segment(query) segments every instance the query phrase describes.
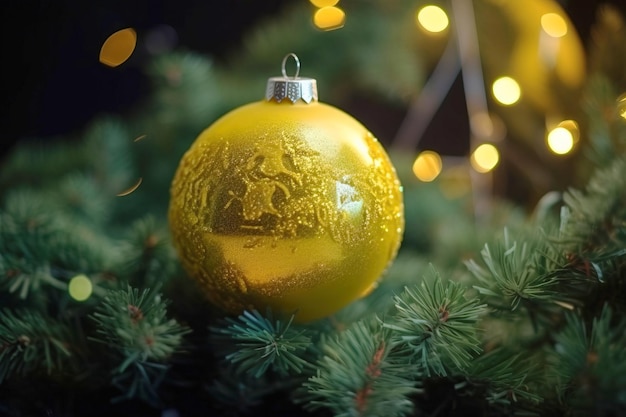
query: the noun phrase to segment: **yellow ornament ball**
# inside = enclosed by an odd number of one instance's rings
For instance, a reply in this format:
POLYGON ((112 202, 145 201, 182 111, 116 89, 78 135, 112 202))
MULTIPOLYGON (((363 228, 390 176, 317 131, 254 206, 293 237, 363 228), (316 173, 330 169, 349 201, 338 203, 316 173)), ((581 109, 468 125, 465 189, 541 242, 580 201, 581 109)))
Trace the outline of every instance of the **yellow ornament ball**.
POLYGON ((288 54, 283 61, 283 77, 273 77, 268 80, 266 99, 242 106, 221 117, 200 134, 182 158, 172 181, 169 220, 174 244, 185 270, 204 290, 209 300, 226 312, 236 314, 246 309, 270 309, 279 314, 296 314, 295 321, 307 322, 328 316, 365 294, 383 274, 396 255, 402 239, 404 224, 402 188, 394 168, 383 147, 360 122, 337 108, 318 101, 315 79, 285 76, 285 60, 292 56, 299 63, 295 54, 288 54))

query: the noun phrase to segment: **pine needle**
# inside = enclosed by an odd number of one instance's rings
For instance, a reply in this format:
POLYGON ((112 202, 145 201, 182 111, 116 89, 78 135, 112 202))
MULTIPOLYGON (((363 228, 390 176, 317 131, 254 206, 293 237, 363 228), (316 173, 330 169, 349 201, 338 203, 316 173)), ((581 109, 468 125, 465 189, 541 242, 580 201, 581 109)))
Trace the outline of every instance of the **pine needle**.
POLYGON ((431 274, 419 286, 407 287, 401 295, 395 297, 397 311, 393 321, 383 325, 393 331, 393 336, 412 358, 413 362, 428 376, 432 375, 447 376, 452 370, 465 369, 472 359, 482 351, 481 344, 477 336, 478 322, 486 311, 485 305, 480 305, 477 298, 466 299, 467 289, 461 285, 452 281, 444 282, 435 269, 431 267, 431 274))
POLYGON ((323 354, 317 364, 317 374, 309 378, 298 395, 297 402, 302 403, 307 410, 329 409, 335 417, 349 417, 408 416, 413 410, 414 406, 409 396, 419 391, 416 380, 419 375, 415 366, 409 365, 403 356, 394 347, 390 332, 377 320, 356 322, 344 331, 323 341, 321 347, 323 354))
POLYGON ((225 318, 220 325, 212 326, 211 330, 214 335, 213 341, 219 343, 225 359, 235 365, 237 374, 248 374, 258 378, 270 370, 284 376, 288 375, 293 372, 298 374, 311 365, 302 357, 311 345, 311 338, 307 330, 297 328, 292 325, 293 315, 288 320, 278 319, 274 320, 269 310, 265 317, 255 310, 251 311, 244 311, 237 319, 225 318))

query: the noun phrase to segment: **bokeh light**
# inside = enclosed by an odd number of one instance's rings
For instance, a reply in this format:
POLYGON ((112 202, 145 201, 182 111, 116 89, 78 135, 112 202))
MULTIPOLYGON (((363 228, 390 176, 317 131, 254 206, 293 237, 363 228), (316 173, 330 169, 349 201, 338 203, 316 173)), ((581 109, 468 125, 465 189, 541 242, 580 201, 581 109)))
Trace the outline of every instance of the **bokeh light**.
POLYGON ((137 36, 135 30, 131 28, 127 28, 117 31, 108 37, 103 44, 100 51, 99 60, 102 64, 112 67, 116 67, 122 64, 128 60, 134 51, 136 46, 137 36))
POLYGON ((624 119, 626 119, 626 93, 623 93, 617 100, 617 106, 618 114, 624 119))
POLYGON ((568 130, 571 134, 573 139, 573 143, 576 144, 578 141, 580 137, 580 130, 577 122, 573 120, 569 119, 570 120, 565 120, 561 121, 558 125, 558 127, 562 127, 568 130))
POLYGON ((499 78, 495 80, 492 86, 492 91, 493 95, 498 102, 504 105, 511 105, 515 103, 520 99, 521 95, 521 89, 517 81, 510 77, 506 76, 499 78))
POLYGON ((485 143, 477 147, 472 154, 470 159, 472 167, 477 171, 481 173, 485 173, 491 171, 498 164, 500 157, 499 152, 495 146, 491 144, 485 143))
POLYGON ((93 287, 91 281, 88 277, 83 274, 79 274, 71 279, 69 283, 68 290, 70 297, 77 301, 85 301, 91 296, 93 291, 93 287))
POLYGON ((437 6, 433 5, 427 5, 419 10, 417 13, 416 18, 419 25, 429 32, 436 33, 444 31, 449 26, 449 19, 444 10, 437 6))
POLYGON ((574 143, 574 139, 572 134, 567 128, 559 126, 553 129, 548 133, 547 138, 547 143, 550 150, 556 154, 561 155, 567 154, 572 150, 574 143))
POLYGON ((414 175, 421 181, 426 182, 430 182, 437 178, 441 172, 442 168, 442 160, 439 154, 433 151, 428 151, 428 150, 420 153, 414 161, 412 168, 414 175))
POLYGON ((541 16, 541 26, 544 31, 550 36, 557 38, 562 37, 566 35, 568 30, 566 21, 562 16, 557 13, 546 13, 541 16))
POLYGON ((322 30, 327 31, 338 29, 344 26, 345 22, 345 12, 341 9, 337 7, 331 6, 323 7, 317 10, 314 15, 313 20, 314 23, 317 28, 322 30))
POLYGON ((336 6, 335 5, 340 1, 338 0, 310 0, 310 3, 319 8, 336 6))

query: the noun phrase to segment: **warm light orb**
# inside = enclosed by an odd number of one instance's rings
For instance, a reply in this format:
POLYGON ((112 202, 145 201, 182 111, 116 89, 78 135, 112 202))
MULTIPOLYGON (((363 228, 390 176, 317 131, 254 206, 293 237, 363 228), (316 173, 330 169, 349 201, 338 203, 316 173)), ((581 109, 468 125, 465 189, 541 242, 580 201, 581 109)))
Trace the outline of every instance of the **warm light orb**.
POLYGON ((341 9, 337 7, 332 6, 323 7, 318 9, 314 15, 313 20, 314 23, 317 28, 325 31, 329 31, 333 30, 338 29, 344 26, 345 22, 345 12, 341 9))
POLYGON ((499 78, 495 80, 492 86, 492 92, 494 96, 497 101, 504 105, 511 105, 517 102, 520 98, 521 94, 521 90, 520 86, 516 80, 510 77, 505 76, 499 78))
POLYGON ((562 127, 568 130, 572 136, 574 145, 579 140, 580 136, 580 130, 577 122, 573 120, 564 120, 558 124, 558 127, 562 127))
POLYGON ((557 13, 546 13, 541 16, 541 27, 549 36, 557 38, 562 37, 566 35, 568 30, 566 21, 562 16, 557 13))
POLYGON ((93 287, 91 281, 88 277, 83 274, 81 274, 72 278, 69 283, 68 290, 70 297, 77 301, 85 301, 91 296, 93 291, 93 287))
POLYGON ((438 33, 443 31, 449 26, 449 19, 444 10, 437 6, 433 5, 429 5, 420 9, 417 14, 417 21, 427 32, 438 33))
POLYGON ((128 28, 117 31, 108 37, 103 44, 100 51, 99 60, 102 64, 112 67, 116 67, 124 63, 132 54, 136 46, 137 36, 135 30, 131 28, 128 28))
POLYGON ((624 119, 626 119, 626 93, 623 93, 617 100, 617 108, 619 116, 623 118, 624 119))
POLYGON ((470 159, 472 167, 477 171, 481 173, 485 173, 490 171, 498 164, 499 160, 499 152, 494 145, 485 143, 477 147, 472 154, 470 159))
POLYGON ((574 143, 574 139, 572 134, 567 128, 559 126, 551 130, 548 134, 547 139, 547 143, 550 150, 556 154, 561 155, 567 154, 572 150, 574 143))
POLYGON ((335 5, 340 1, 338 0, 310 0, 310 3, 319 8, 336 6, 335 5))
POLYGON ((442 160, 439 154, 433 151, 422 151, 417 157, 413 164, 412 169, 415 176, 421 181, 426 182, 430 182, 437 178, 441 172, 442 168, 442 160))

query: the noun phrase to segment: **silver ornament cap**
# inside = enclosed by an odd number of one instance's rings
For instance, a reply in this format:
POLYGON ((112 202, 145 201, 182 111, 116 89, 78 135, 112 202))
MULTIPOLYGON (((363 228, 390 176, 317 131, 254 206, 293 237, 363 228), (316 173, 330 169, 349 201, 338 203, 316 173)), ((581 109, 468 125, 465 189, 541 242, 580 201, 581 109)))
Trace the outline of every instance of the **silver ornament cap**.
POLYGON ((300 62, 296 54, 290 53, 284 57, 282 64, 282 77, 272 77, 268 79, 267 84, 265 97, 267 101, 274 101, 279 103, 286 99, 294 103, 301 100, 308 104, 318 100, 317 87, 316 79, 311 78, 299 77, 300 66, 300 62), (291 57, 294 59, 296 64, 296 74, 292 77, 287 76, 286 69, 287 60, 291 57))

